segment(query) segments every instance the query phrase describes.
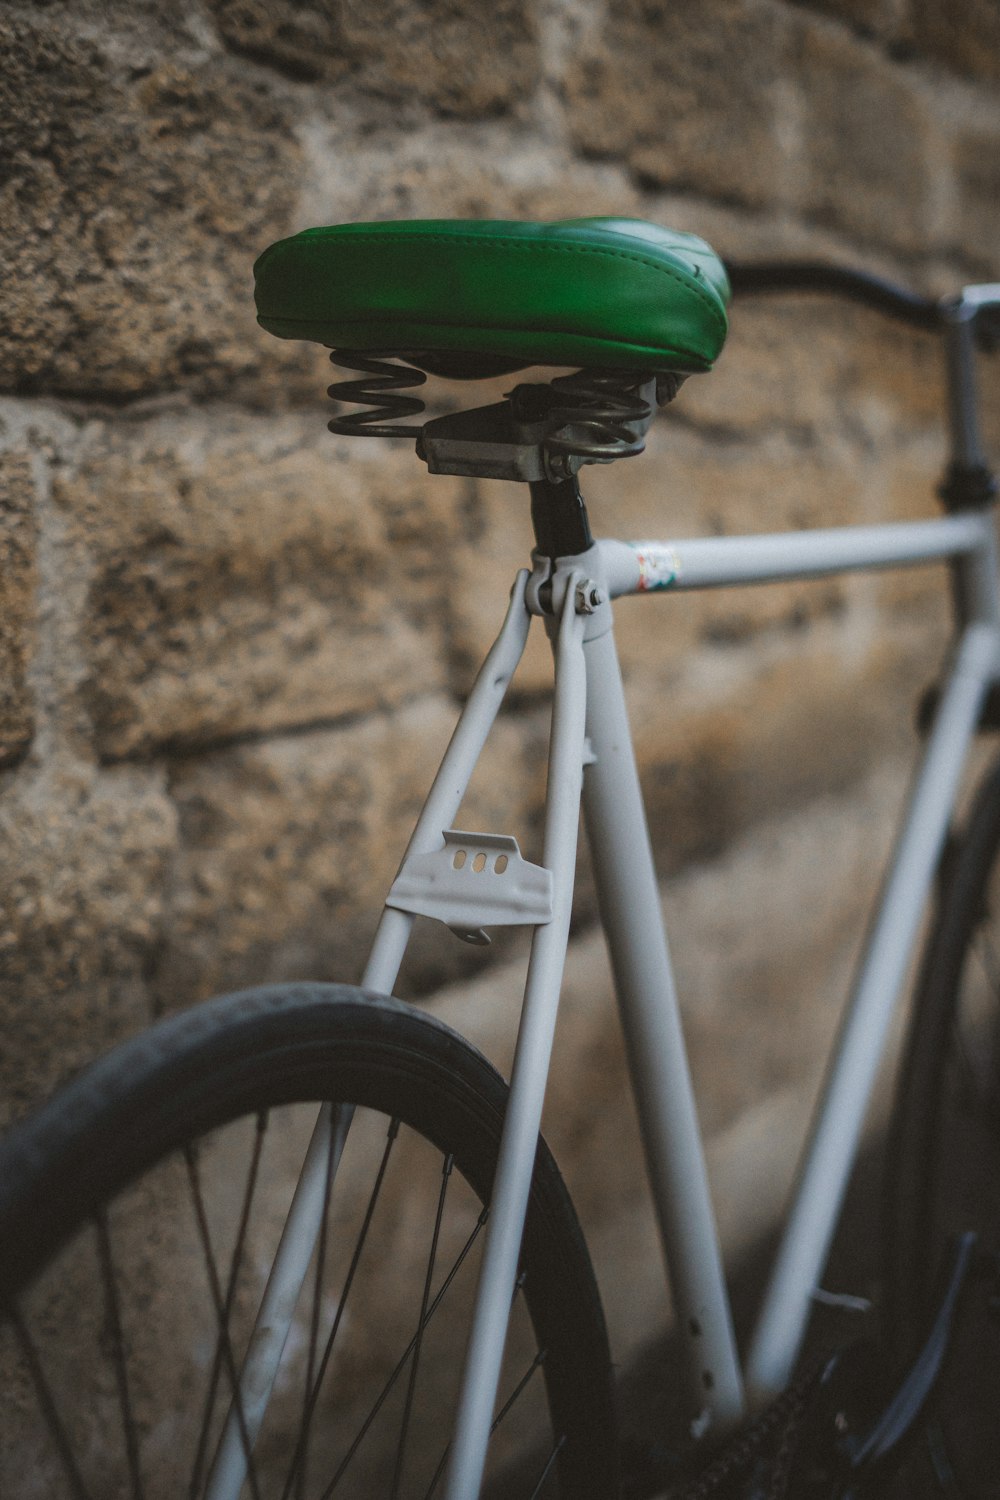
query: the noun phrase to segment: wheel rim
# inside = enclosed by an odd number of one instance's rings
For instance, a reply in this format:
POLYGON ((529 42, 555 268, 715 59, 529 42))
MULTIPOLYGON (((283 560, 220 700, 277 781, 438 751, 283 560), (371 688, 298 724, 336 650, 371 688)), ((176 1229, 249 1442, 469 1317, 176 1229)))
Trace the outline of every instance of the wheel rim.
POLYGON ((988 775, 975 801, 967 832, 947 862, 940 907, 924 957, 909 1041, 905 1052, 889 1157, 887 1265, 893 1327, 899 1354, 910 1357, 936 1306, 938 1271, 945 1265, 952 1237, 973 1229, 978 1235, 982 1272, 966 1288, 942 1374, 907 1478, 913 1495, 951 1495, 957 1500, 983 1500, 1000 1492, 1000 1453, 996 1439, 996 1392, 1000 1387, 1000 1322, 996 1317, 998 1283, 989 1274, 990 1257, 1000 1246, 1000 860, 1000 769, 988 775))
POLYGON ((928 1428, 927 1453, 940 1490, 953 1496, 984 1497, 1000 1493, 1000 1456, 996 1434, 997 1392, 1000 1388, 1000 1050, 1000 869, 994 867, 969 942, 944 1043, 944 1058, 932 1100, 932 1147, 925 1200, 927 1232, 921 1278, 926 1294, 933 1296, 934 1276, 951 1237, 971 1228, 977 1232, 982 1256, 980 1277, 967 1291, 950 1358, 928 1428))

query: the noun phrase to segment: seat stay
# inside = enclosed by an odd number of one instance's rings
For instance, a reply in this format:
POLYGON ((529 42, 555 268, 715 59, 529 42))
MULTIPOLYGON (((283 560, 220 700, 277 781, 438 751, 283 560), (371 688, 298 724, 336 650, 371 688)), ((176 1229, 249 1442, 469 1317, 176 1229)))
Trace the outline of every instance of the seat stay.
MULTIPOLYGON (((239 1379, 239 1390, 230 1404, 206 1489, 206 1500, 239 1500, 250 1465, 250 1459, 265 1413, 320 1229, 329 1194, 347 1138, 354 1107, 326 1105, 320 1110, 258 1311, 239 1379)), ((443 830, 453 822, 510 681, 524 651, 531 619, 525 605, 526 570, 517 574, 503 625, 479 672, 406 849, 400 869, 409 857, 434 851, 443 844, 443 830)), ((385 905, 362 978, 362 988, 391 995, 415 921, 414 913, 385 905)))
POLYGON ((564 596, 555 644, 555 677, 542 860, 552 877, 552 917, 534 930, 505 1119, 446 1482, 445 1500, 468 1500, 479 1493, 484 1470, 538 1140, 568 942, 573 893, 584 758, 587 692, 583 642, 585 617, 577 612, 575 583, 586 575, 572 573, 564 596))

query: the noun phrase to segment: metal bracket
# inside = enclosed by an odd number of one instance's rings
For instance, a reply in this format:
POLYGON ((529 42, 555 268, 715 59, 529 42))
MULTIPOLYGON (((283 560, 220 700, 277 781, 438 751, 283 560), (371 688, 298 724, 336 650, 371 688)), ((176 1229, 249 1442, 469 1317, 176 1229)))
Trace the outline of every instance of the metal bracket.
MULTIPOLYGON (((547 472, 543 446, 552 429, 552 422, 546 418, 531 422, 517 421, 508 400, 492 405, 453 413, 425 422, 417 450, 431 473, 464 475, 529 482, 545 479, 547 472)), ((575 472, 582 466, 583 458, 570 460, 569 468, 575 472)))
POLYGON ((444 830, 444 846, 439 850, 407 857, 388 894, 385 904, 404 911, 441 920, 466 941, 481 943, 489 940, 483 929, 488 926, 544 925, 552 921, 552 876, 550 870, 525 861, 513 836, 466 832, 454 829, 444 830))
MULTIPOLYGON (((520 383, 501 402, 432 419, 424 424, 416 450, 431 472, 537 483, 541 481, 562 482, 574 477, 584 464, 605 463, 642 452, 660 388, 657 379, 623 371, 584 370, 543 383, 520 383)), ((349 391, 344 392, 348 400, 358 399, 349 391)))

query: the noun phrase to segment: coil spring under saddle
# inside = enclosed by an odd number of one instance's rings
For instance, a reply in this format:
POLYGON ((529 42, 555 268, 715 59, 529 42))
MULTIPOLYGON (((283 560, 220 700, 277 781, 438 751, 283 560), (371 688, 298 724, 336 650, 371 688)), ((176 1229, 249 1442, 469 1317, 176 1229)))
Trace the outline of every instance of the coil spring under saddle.
MULTIPOLYGON (((544 475, 557 480, 574 475, 582 464, 602 463, 641 453, 653 410, 653 377, 632 371, 585 369, 547 382, 515 386, 501 403, 436 418, 425 426, 405 424, 391 419, 416 416, 426 409, 421 398, 400 393, 424 384, 426 375, 412 354, 401 364, 370 351, 336 350, 329 356, 334 365, 358 372, 362 378, 338 382, 328 387, 328 395, 339 401, 363 405, 368 409, 329 420, 328 429, 335 434, 417 439, 417 452, 435 472, 479 474, 488 477, 530 480, 544 475)), ((682 378, 668 373, 654 379, 658 405, 672 398, 682 378)))
POLYGON ((549 387, 556 399, 547 414, 554 427, 544 443, 549 458, 579 458, 584 462, 599 463, 642 453, 645 446, 645 432, 653 411, 641 389, 648 379, 629 372, 585 370, 553 379, 549 387))
POLYGON ((380 437, 419 437, 422 427, 382 419, 410 417, 423 412, 426 405, 419 397, 397 394, 401 391, 424 385, 427 377, 423 371, 410 365, 393 363, 361 351, 337 350, 330 354, 331 363, 340 368, 361 372, 365 378, 337 382, 329 386, 326 394, 340 402, 363 404, 369 409, 330 419, 327 430, 338 435, 380 437))

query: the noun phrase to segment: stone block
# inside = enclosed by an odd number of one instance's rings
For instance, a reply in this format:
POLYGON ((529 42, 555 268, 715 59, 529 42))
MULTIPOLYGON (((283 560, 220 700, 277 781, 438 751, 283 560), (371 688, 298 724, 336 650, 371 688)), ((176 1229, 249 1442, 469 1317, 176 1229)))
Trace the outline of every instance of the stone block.
POLYGON ((300 80, 335 82, 346 75, 352 63, 344 41, 339 5, 327 4, 266 3, 262 0, 209 0, 209 7, 216 27, 224 43, 234 52, 300 80))
POLYGON ((942 430, 902 444, 890 464, 883 468, 879 496, 879 519, 906 521, 911 520, 934 519, 944 514, 943 507, 937 495, 937 487, 943 475, 946 461, 946 440, 942 430))
POLYGON ((82 633, 89 668, 82 690, 101 757, 113 759, 348 718, 432 689, 443 679, 444 628, 438 608, 438 579, 449 484, 433 489, 411 454, 346 454, 314 416, 264 423, 242 414, 215 410, 208 437, 200 414, 97 429, 72 476, 59 480, 55 495, 90 562, 91 578, 82 633))
POLYGON ((981 265, 988 276, 1000 276, 1000 141, 1000 122, 991 124, 984 119, 980 125, 960 131, 954 146, 954 167, 958 193, 958 217, 953 229, 956 250, 981 265))
POLYGON ((947 640, 952 618, 949 601, 942 587, 945 564, 928 564, 920 567, 888 571, 879 577, 876 597, 880 609, 899 617, 897 629, 907 620, 926 627, 930 620, 936 625, 940 644, 937 650, 928 652, 925 669, 926 683, 930 683, 944 656, 944 644, 947 640))
POLYGON ((254 323, 250 272, 253 256, 290 227, 300 156, 288 115, 273 88, 221 53, 194 46, 181 22, 174 30, 167 8, 144 9, 140 25, 127 6, 101 7, 99 25, 79 29, 71 6, 52 5, 28 18, 5 15, 0 42, 7 63, 0 87, 0 145, 5 163, 1 213, 6 312, 0 344, 0 389, 127 397, 182 385, 197 392, 255 386, 264 360, 274 370, 297 364, 298 353, 267 340, 254 323))
POLYGON ((915 40, 920 51, 930 59, 974 80, 989 82, 1000 80, 1000 11, 992 0, 964 0, 959 11, 952 0, 911 0, 915 40))
POLYGON ((651 824, 666 833, 657 855, 666 874, 695 859, 715 855, 744 830, 783 807, 794 807, 845 788, 888 754, 913 753, 913 708, 943 650, 945 637, 933 610, 928 623, 911 615, 881 625, 877 639, 851 618, 818 622, 809 633, 774 635, 759 652, 709 647, 690 657, 671 682, 634 669, 628 682, 638 758, 648 798, 651 824))
MULTIPOLYGON (((170 788, 179 810, 181 850, 173 874, 171 931, 155 981, 160 1002, 168 1008, 223 990, 265 980, 307 977, 357 982, 386 893, 455 722, 455 707, 440 698, 422 698, 396 713, 375 715, 350 728, 270 739, 174 764, 170 788)), ((500 719, 458 820, 458 827, 514 834, 528 858, 538 858, 538 810, 545 773, 545 732, 533 719, 500 719)), ((403 992, 422 992, 507 950, 503 942, 487 950, 464 945, 437 923, 417 923, 415 953, 405 972, 403 992)))
POLYGON ((837 426, 835 373, 846 352, 839 307, 835 317, 815 299, 780 297, 735 299, 730 308, 730 331, 722 353, 710 375, 689 379, 681 389, 667 422, 675 412, 678 420, 690 420, 719 437, 785 427, 802 436, 815 436, 837 426))
POLYGON ((16 450, 0 454, 0 767, 20 758, 30 745, 34 730, 34 708, 26 676, 35 631, 36 567, 36 520, 34 510, 34 485, 29 454, 16 450))
POLYGON ((774 85, 785 66, 786 33, 780 10, 736 0, 712 0, 696 7, 628 0, 611 8, 602 30, 570 57, 564 80, 567 116, 576 146, 588 154, 623 160, 647 183, 758 205, 783 200, 790 189, 791 162, 783 151, 774 85))
POLYGON ((898 42, 909 37, 911 33, 910 10, 910 0, 807 0, 811 6, 830 15, 863 33, 890 42, 898 42))
POLYGON ((125 767, 102 772, 57 755, 37 770, 24 768, 8 781, 0 810, 0 833, 6 853, 0 867, 0 1022, 5 1043, 0 1052, 0 1098, 7 1122, 37 1102, 73 1071, 152 1018, 145 979, 154 964, 163 935, 164 885, 175 840, 175 816, 157 774, 125 767))
MULTIPOLYGON (((882 456, 890 459, 899 446, 914 440, 920 442, 931 432, 939 438, 947 419, 944 345, 939 335, 908 329, 890 319, 862 309, 850 309, 841 303, 834 314, 844 330, 838 370, 833 375, 835 398, 843 427, 858 445, 863 461, 882 456)), ((900 281, 932 295, 938 288, 917 284, 905 277, 900 281)))
POLYGON ((874 243, 923 252, 927 250, 931 175, 936 126, 926 98, 910 75, 886 62, 885 56, 845 34, 817 23, 801 29, 793 65, 804 109, 803 137, 807 179, 801 206, 818 219, 874 243))
POLYGON ((735 300, 730 311, 730 334, 712 374, 687 381, 672 408, 680 420, 691 418, 711 437, 723 439, 739 434, 782 431, 795 441, 842 451, 845 441, 859 445, 866 454, 891 447, 900 435, 940 423, 944 413, 944 368, 940 338, 908 328, 843 299, 820 295, 779 294, 735 300))
POLYGON ((443 114, 469 118, 490 116, 509 109, 532 90, 539 73, 538 47, 531 7, 523 0, 502 0, 485 11, 453 6, 445 0, 422 0, 417 4, 397 0, 374 7, 355 0, 312 0, 305 5, 283 0, 276 4, 257 0, 209 0, 221 36, 229 47, 293 78, 334 83, 350 78, 368 93, 399 102, 424 101, 443 114))
MULTIPOLYGON (((933 624, 939 633, 941 648, 928 654, 926 668, 928 682, 940 662, 952 615, 948 564, 932 563, 921 567, 893 570, 877 575, 876 597, 880 610, 909 618, 925 630, 933 624)), ((886 475, 881 493, 883 519, 905 521, 939 518, 945 512, 935 492, 944 467, 944 445, 939 434, 922 442, 909 444, 899 453, 890 473, 886 475)))
POLYGON ((501 0, 487 10, 453 5, 449 0, 393 0, 374 9, 363 0, 341 0, 340 15, 345 45, 358 61, 358 80, 364 88, 395 102, 418 98, 444 114, 467 118, 489 117, 507 111, 532 93, 540 74, 540 55, 533 10, 529 0, 501 0))

